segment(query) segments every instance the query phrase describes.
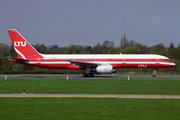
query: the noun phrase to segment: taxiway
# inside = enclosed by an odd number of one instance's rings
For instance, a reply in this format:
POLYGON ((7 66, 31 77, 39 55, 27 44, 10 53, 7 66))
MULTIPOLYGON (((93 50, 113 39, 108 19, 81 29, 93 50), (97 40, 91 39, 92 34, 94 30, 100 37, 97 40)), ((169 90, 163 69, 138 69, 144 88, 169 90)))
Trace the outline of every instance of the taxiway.
POLYGON ((180 99, 180 95, 156 95, 140 94, 40 94, 24 93, 25 94, 21 93, 15 93, 11 94, 0 94, 0 97, 42 97, 46 98, 51 97, 51 98, 62 97, 80 97, 95 98, 129 98, 133 99, 131 98, 146 99, 180 99))

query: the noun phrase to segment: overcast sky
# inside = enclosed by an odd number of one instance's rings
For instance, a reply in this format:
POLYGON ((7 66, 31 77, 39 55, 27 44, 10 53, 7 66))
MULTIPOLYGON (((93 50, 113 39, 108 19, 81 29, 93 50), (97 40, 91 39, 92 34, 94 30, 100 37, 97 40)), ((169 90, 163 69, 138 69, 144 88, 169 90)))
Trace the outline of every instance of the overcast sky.
POLYGON ((113 41, 116 47, 120 45, 120 40, 125 32, 127 39, 135 41, 148 46, 152 46, 161 43, 163 43, 167 48, 172 41, 176 48, 180 41, 180 0, 0 0, 0 43, 4 43, 10 45, 11 43, 9 36, 6 29, 14 29, 18 30, 29 43, 34 44, 45 44, 46 46, 50 46, 55 44, 59 46, 80 45, 88 45, 93 46, 98 43, 102 44, 106 40, 113 41))

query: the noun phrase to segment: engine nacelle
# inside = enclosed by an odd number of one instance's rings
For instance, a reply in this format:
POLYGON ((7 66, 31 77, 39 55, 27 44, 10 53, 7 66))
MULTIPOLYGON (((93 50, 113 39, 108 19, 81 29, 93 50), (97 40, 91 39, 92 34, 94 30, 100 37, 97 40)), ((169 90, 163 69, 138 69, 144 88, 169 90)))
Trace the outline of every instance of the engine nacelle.
POLYGON ((113 69, 113 66, 108 64, 103 64, 100 66, 96 66, 98 67, 93 70, 94 71, 98 73, 116 73, 116 69, 113 69))

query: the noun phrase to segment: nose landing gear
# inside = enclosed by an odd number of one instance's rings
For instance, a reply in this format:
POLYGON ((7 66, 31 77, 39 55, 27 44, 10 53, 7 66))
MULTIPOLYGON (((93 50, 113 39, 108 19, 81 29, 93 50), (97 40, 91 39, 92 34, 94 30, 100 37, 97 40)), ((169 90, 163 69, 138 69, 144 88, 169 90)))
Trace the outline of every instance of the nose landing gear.
POLYGON ((156 77, 157 72, 155 71, 158 69, 154 69, 152 76, 153 78, 156 77))

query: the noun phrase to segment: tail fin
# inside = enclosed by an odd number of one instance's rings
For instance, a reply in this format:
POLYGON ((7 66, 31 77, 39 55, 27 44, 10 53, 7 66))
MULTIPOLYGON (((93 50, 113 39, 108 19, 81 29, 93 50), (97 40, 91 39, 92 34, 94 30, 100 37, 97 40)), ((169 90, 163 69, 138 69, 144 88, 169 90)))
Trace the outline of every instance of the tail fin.
POLYGON ((7 30, 8 32, 10 37, 15 50, 18 57, 18 58, 27 59, 33 57, 37 57, 42 58, 42 56, 31 46, 32 45, 28 43, 25 39, 17 30, 13 29, 9 29, 7 30))

